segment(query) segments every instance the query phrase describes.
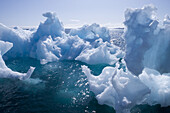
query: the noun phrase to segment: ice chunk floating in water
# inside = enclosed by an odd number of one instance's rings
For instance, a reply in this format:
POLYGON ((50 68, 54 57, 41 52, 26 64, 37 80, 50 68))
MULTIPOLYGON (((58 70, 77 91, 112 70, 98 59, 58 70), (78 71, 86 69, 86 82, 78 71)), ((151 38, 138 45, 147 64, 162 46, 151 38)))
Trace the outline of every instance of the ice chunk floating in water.
POLYGON ((142 101, 143 100, 145 95, 150 93, 150 89, 138 79, 139 78, 133 75, 129 72, 123 72, 123 70, 118 70, 117 68, 111 67, 105 67, 102 72, 99 76, 95 76, 90 73, 90 68, 89 70, 86 66, 82 66, 82 69, 85 74, 88 78, 88 79, 90 86, 90 90, 94 92, 99 103, 100 104, 105 104, 115 108, 116 111, 119 112, 130 112, 130 109, 138 103, 142 101))
MULTIPOLYGON (((105 104, 114 107, 117 112, 129 112, 132 107, 138 104, 144 104, 146 103, 150 105, 160 104, 161 106, 165 107, 170 105, 169 97, 170 93, 170 82, 169 84, 170 77, 168 72, 170 72, 170 51, 169 53, 170 45, 170 21, 169 16, 166 16, 162 25, 159 22, 156 18, 155 13, 156 8, 153 6, 146 6, 140 9, 128 9, 125 13, 125 22, 126 30, 123 36, 115 35, 116 38, 113 39, 114 32, 110 34, 109 29, 101 27, 97 24, 87 25, 77 29, 72 29, 69 34, 65 33, 63 23, 56 17, 55 13, 49 12, 43 14, 43 16, 47 18, 45 22, 41 23, 36 31, 29 31, 29 32, 19 28, 12 29, 0 24, 0 76, 7 78, 17 78, 23 80, 29 78, 34 70, 32 66, 27 73, 21 73, 13 71, 7 67, 3 59, 17 58, 17 57, 25 59, 25 57, 38 59, 43 64, 60 60, 71 60, 74 62, 77 60, 87 63, 82 65, 94 66, 96 64, 105 65, 103 71, 99 76, 94 76, 86 66, 82 66, 83 71, 88 78, 90 84, 90 88, 95 94, 99 104, 105 104), (108 65, 113 66, 120 63, 119 67, 106 67, 105 66, 108 65), (125 43, 123 38, 123 37, 125 38, 125 43)), ((65 75, 72 75, 75 71, 73 66, 70 67, 71 73, 61 74, 62 77, 68 77, 65 75)), ((64 94, 68 95, 61 88, 58 98, 64 94)), ((116 31, 122 35, 123 29, 116 31)), ((51 79, 51 75, 47 73, 47 78, 51 79)), ((52 80, 55 84, 59 80, 52 80)), ((56 71, 54 77, 58 78, 56 71)), ((68 70, 62 70, 61 73, 62 73, 68 70)), ((37 84, 39 82, 34 81, 33 83, 37 84)), ((76 101, 75 96, 72 101, 76 101)), ((70 93, 74 92, 71 88, 70 93)), ((80 67, 78 71, 82 71, 80 67)), ((66 63, 66 68, 69 68, 66 63)), ((56 69, 61 71, 61 68, 56 69)), ((62 79, 59 78, 60 83, 62 79)), ((71 86, 69 85, 65 87, 71 86)), ((54 87, 55 91, 56 87, 54 87)))
POLYGON ((30 78, 30 77, 33 72, 35 68, 34 67, 30 67, 30 68, 27 73, 21 73, 13 71, 7 67, 2 57, 8 50, 12 48, 13 44, 8 42, 0 41, 0 77, 3 78, 16 78, 22 80, 24 80, 30 78))
POLYGON ((50 62, 61 60, 77 60, 88 63, 93 64, 97 64, 101 63, 108 64, 114 64, 119 58, 123 58, 124 54, 125 53, 120 50, 120 48, 114 45, 110 41, 110 36, 109 31, 106 27, 101 27, 97 24, 93 24, 89 26, 83 26, 82 28, 78 29, 71 30, 70 34, 65 34, 64 29, 62 22, 57 18, 55 13, 49 12, 43 14, 44 17, 48 17, 44 23, 40 23, 39 27, 38 27, 37 31, 31 34, 28 33, 23 30, 17 30, 11 29, 5 26, 0 24, 0 40, 12 42, 14 46, 10 52, 4 56, 8 58, 14 57, 12 58, 21 57, 30 57, 35 58, 41 61, 42 65, 43 64, 50 62), (102 52, 98 51, 102 49, 102 52), (26 35, 21 35, 21 34, 25 34, 26 35))
POLYGON ((78 29, 72 29, 69 35, 64 32, 64 28, 62 24, 58 19, 54 13, 45 13, 44 16, 48 18, 47 19, 44 23, 41 23, 37 31, 32 39, 32 40, 36 40, 32 42, 34 43, 37 39, 37 42, 35 43, 31 52, 31 56, 36 58, 40 60, 42 64, 49 62, 60 60, 77 60, 88 63, 89 64, 97 64, 101 63, 108 64, 113 64, 117 61, 124 56, 124 52, 120 51, 120 48, 110 43, 110 39, 109 30, 96 24, 92 24, 91 26, 83 26, 82 28, 78 29))
POLYGON ((90 85, 90 89, 94 92, 99 103, 100 104, 105 104, 111 106, 115 108, 116 112, 129 112, 132 107, 138 104, 147 104, 151 105, 160 104, 163 108, 170 105, 170 73, 166 73, 170 71, 170 64, 169 60, 170 56, 169 50, 170 40, 170 33, 169 18, 167 15, 164 21, 164 23, 161 28, 158 21, 155 18, 155 12, 156 8, 151 5, 144 7, 140 9, 130 9, 126 10, 125 15, 125 20, 124 24, 125 24, 127 28, 124 37, 126 41, 126 50, 125 59, 127 67, 125 72, 121 69, 116 68, 112 67, 105 67, 102 72, 99 76, 95 76, 91 74, 90 69, 85 66, 81 66, 83 71, 87 77, 90 85), (162 75, 159 73, 164 73, 162 75))
POLYGON ((90 86, 90 90, 94 92, 99 103, 100 104, 105 104, 114 107, 117 112, 130 112, 131 108, 138 104, 144 104, 146 103, 150 105, 160 104, 162 107, 166 107, 170 105, 170 100, 169 102, 170 94, 170 82, 169 84, 170 78, 170 74, 164 74, 162 75, 158 72, 156 70, 145 68, 142 73, 138 77, 132 74, 128 71, 124 72, 121 68, 120 70, 116 68, 112 67, 105 67, 102 72, 99 76, 95 76, 91 74, 91 70, 86 66, 82 66, 82 71, 84 72, 88 79, 90 86))
POLYGON ((146 68, 141 72, 143 73, 139 75, 140 80, 147 86, 148 86, 151 91, 151 94, 146 97, 147 99, 147 103, 151 105, 158 104, 158 103, 161 104, 162 107, 165 107, 170 105, 170 82, 169 84, 170 80, 170 73, 165 73, 161 75, 158 71, 151 69, 146 68))
POLYGON ((120 50, 120 48, 112 44, 107 42, 103 42, 102 39, 98 39, 94 41, 91 45, 91 47, 86 48, 81 52, 79 56, 77 56, 75 60, 78 60, 84 62, 88 64, 108 64, 112 65, 116 63, 119 59, 124 57, 124 52, 120 50))

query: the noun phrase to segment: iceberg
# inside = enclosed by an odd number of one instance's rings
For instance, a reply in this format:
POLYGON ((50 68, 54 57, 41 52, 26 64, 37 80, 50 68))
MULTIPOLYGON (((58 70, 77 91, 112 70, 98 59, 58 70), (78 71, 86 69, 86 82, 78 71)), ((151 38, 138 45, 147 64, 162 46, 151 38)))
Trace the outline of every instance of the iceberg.
POLYGON ((82 66, 82 71, 84 72, 88 79, 90 87, 90 90, 94 93, 99 104, 103 105, 104 104, 112 107, 119 113, 123 112, 125 113, 130 112, 131 108, 135 106, 135 105, 144 104, 154 105, 159 104, 163 107, 166 107, 170 105, 170 100, 169 102, 170 94, 170 83, 169 85, 170 77, 170 73, 165 73, 161 75, 159 72, 153 69, 145 68, 142 72, 138 77, 134 75, 130 72, 128 70, 124 72, 121 68, 119 71, 118 67, 106 67, 103 69, 101 74, 95 77, 92 73, 91 75, 91 70, 86 66, 82 66))
MULTIPOLYGON (((47 18, 45 22, 40 24, 36 32, 27 32, 19 28, 15 29, 12 29, 0 24, 0 40, 9 42, 13 43, 13 48, 6 54, 4 56, 5 59, 13 57, 30 57, 35 58, 39 60, 44 63, 65 59, 69 60, 79 60, 86 63, 91 64, 96 64, 100 63, 113 64, 120 58, 123 58, 125 56, 125 60, 128 68, 134 75, 139 75, 145 67, 157 70, 161 73, 169 72, 170 63, 168 59, 169 57, 169 53, 168 51, 170 46, 169 35, 170 37, 169 31, 170 33, 169 20, 170 22, 169 16, 166 16, 164 20, 162 27, 156 18, 155 14, 156 8, 153 6, 146 6, 140 9, 130 9, 126 10, 125 15, 125 19, 126 33, 125 31, 124 36, 126 43, 126 54, 123 53, 121 49, 113 44, 112 41, 110 32, 106 27, 101 27, 97 24, 87 25, 77 29, 72 29, 69 34, 66 34, 62 23, 57 17, 55 13, 49 12, 43 14, 43 16, 47 18), (99 58, 98 60, 96 56, 99 58)), ((117 44, 118 46, 123 47, 121 45, 117 44)))
POLYGON ((119 59, 123 58, 124 56, 124 52, 118 47, 112 44, 107 42, 103 42, 102 39, 98 39, 90 45, 92 45, 92 47, 84 49, 80 54, 75 60, 78 60, 84 62, 88 64, 108 64, 112 65, 119 61, 119 59))
POLYGON ((45 37, 42 39, 38 41, 37 45, 37 49, 36 51, 37 55, 37 59, 39 59, 40 60, 42 64, 46 64, 44 63, 60 60, 74 60, 80 53, 85 46, 88 46, 88 44, 83 41, 83 40, 76 36, 70 36, 66 34, 64 37, 57 37, 53 40, 51 36, 45 37))
POLYGON ((58 18, 55 13, 51 12, 46 12, 48 13, 44 13, 43 16, 47 18, 45 22, 44 23, 40 23, 40 24, 37 30, 32 38, 32 40, 35 40, 31 42, 35 42, 34 43, 36 42, 41 38, 45 36, 47 36, 51 35, 52 38, 57 37, 61 37, 64 32, 64 28, 62 23, 58 18))
POLYGON ((102 38, 104 42, 105 41, 110 41, 110 34, 109 30, 105 27, 99 27, 101 26, 95 23, 91 25, 84 25, 83 27, 76 29, 71 29, 70 33, 68 33, 72 36, 76 36, 77 35, 81 38, 87 41, 92 42, 96 40, 97 39, 102 38))
POLYGON ((99 76, 94 76, 87 66, 82 66, 82 71, 84 72, 88 79, 91 91, 93 91, 99 104, 105 104, 114 108, 115 108, 116 112, 130 112, 131 108, 138 104, 147 104, 151 105, 160 104, 163 108, 170 105, 169 97, 170 98, 170 56, 170 18, 167 14, 162 24, 161 24, 156 17, 156 7, 149 5, 139 9, 127 9, 125 12, 125 32, 122 37, 123 29, 119 29, 115 32, 110 30, 95 23, 91 25, 85 25, 82 27, 77 29, 73 29, 67 34, 65 31, 63 23, 59 20, 55 13, 51 12, 44 13, 43 16, 47 18, 45 22, 41 23, 36 31, 27 31, 17 27, 14 29, 9 28, 2 24, 0 24, 0 77, 5 78, 16 78, 22 80, 29 79, 34 70, 34 67, 30 67, 27 73, 21 73, 13 71, 6 66, 4 59, 20 57, 29 57, 38 59, 43 64, 60 60, 76 60, 90 64, 109 64, 111 66, 105 67, 99 76), (123 64, 126 69, 125 70, 122 66, 123 64))
POLYGON ((29 47, 30 38, 32 33, 24 30, 20 28, 16 29, 13 29, 9 28, 6 26, 0 23, 0 40, 9 42, 13 43, 13 46, 10 51, 7 52, 4 56, 4 58, 11 58, 20 57, 29 56, 29 51, 30 45, 29 47))
MULTIPOLYGON (((170 62, 169 58, 170 52, 169 54, 170 44, 170 20, 169 16, 165 16, 162 26, 156 18, 156 9, 153 5, 149 5, 139 9, 127 9, 125 12, 125 21, 124 23, 126 27, 124 35, 126 47, 125 50, 125 62, 126 70, 123 70, 121 66, 111 67, 105 67, 100 75, 96 76, 92 75, 90 69, 86 66, 82 66, 82 70, 88 78, 90 89, 94 93, 99 104, 105 104, 114 108, 118 112, 125 112, 125 113, 129 112, 132 107, 139 104, 147 104, 152 105, 159 104, 163 107, 166 107, 170 105, 170 100, 169 102, 170 94, 170 62)), ((88 53, 92 54, 92 51, 88 53)), ((118 65, 118 62, 115 63, 118 65)))
POLYGON ((47 18, 45 22, 41 23, 36 31, 31 31, 29 32, 18 27, 14 29, 9 28, 4 25, 0 24, 0 40, 5 41, 7 41, 13 43, 13 47, 8 53, 3 56, 6 60, 7 58, 26 57, 30 57, 38 59, 43 64, 47 64, 45 63, 61 60, 77 60, 90 64, 99 64, 97 63, 111 64, 111 65, 118 61, 119 59, 124 57, 124 52, 123 52, 116 46, 112 43, 110 41, 110 33, 108 29, 104 27, 101 27, 97 24, 93 24, 90 26, 83 26, 82 28, 78 29, 72 29, 70 33, 71 34, 66 34, 64 28, 63 24, 58 18, 55 13, 51 12, 47 12, 42 15, 47 18))
POLYGON ((31 39, 32 47, 30 54, 31 57, 36 58, 41 61, 42 64, 59 60, 77 60, 90 64, 99 64, 97 63, 113 64, 121 58, 123 58, 124 54, 118 47, 110 43, 110 38, 109 31, 108 29, 104 27, 100 27, 100 26, 96 24, 92 24, 91 26, 84 26, 80 29, 82 30, 76 29, 72 29, 69 34, 64 33, 64 28, 62 22, 56 17, 55 13, 52 13, 48 12, 42 15, 48 18, 47 19, 44 23, 41 23, 31 39), (99 51, 102 50, 104 51, 99 51))
POLYGON ((125 60, 127 64, 128 69, 133 73, 136 75, 139 75, 145 67, 158 70, 162 73, 169 72, 170 68, 169 56, 170 54, 168 50, 170 49, 170 31, 169 20, 169 16, 167 16, 164 20, 164 24, 162 25, 161 26, 156 18, 156 9, 153 5, 149 5, 139 9, 130 9, 126 10, 125 15, 125 21, 124 23, 126 27, 126 31, 124 35, 124 36, 126 43, 126 51, 125 60))
POLYGON ((170 96, 170 82, 169 84, 170 78, 170 73, 165 73, 161 75, 158 71, 151 69, 147 68, 143 68, 145 69, 141 72, 143 73, 139 75, 139 79, 147 86, 148 86, 151 91, 151 94, 147 96, 145 101, 147 101, 145 102, 151 105, 159 104, 163 107, 166 107, 170 105, 170 100, 169 102, 170 96))
POLYGON ((150 93, 150 89, 143 83, 139 80, 139 78, 127 71, 128 72, 124 72, 122 69, 118 70, 117 67, 105 67, 102 72, 99 76, 95 76, 91 74, 90 69, 86 66, 82 66, 82 71, 84 72, 88 79, 90 86, 90 90, 94 92, 98 101, 98 103, 103 105, 104 104, 108 105, 114 108, 115 108, 116 112, 130 112, 130 109, 137 104, 143 101, 144 97, 148 94, 150 93))
POLYGON ((7 67, 2 57, 5 53, 13 47, 13 44, 9 42, 0 41, 0 77, 3 78, 14 78, 22 80, 26 80, 26 79, 30 78, 30 77, 32 74, 35 68, 34 67, 30 67, 30 68, 27 73, 21 73, 13 71, 7 67))

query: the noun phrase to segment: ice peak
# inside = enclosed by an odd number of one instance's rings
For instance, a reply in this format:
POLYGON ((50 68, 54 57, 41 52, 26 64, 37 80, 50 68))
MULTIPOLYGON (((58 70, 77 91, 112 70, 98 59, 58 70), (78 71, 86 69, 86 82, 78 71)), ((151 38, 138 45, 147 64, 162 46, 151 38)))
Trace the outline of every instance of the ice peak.
POLYGON ((42 14, 43 16, 48 18, 52 18, 56 17, 56 13, 54 12, 47 12, 42 14))
POLYGON ((48 36, 47 37, 50 35, 52 36, 52 38, 60 36, 58 37, 61 37, 63 32, 64 32, 64 28, 62 23, 58 18, 56 15, 56 13, 52 12, 46 12, 48 13, 44 13, 43 16, 48 18, 46 20, 44 23, 40 23, 39 27, 38 28, 36 33, 35 38, 40 37, 48 36))

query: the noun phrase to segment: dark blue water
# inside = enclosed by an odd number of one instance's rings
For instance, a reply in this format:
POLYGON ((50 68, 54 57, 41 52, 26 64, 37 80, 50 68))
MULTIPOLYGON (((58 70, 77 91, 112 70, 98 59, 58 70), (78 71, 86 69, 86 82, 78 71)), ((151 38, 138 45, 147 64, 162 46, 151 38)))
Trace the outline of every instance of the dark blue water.
MULTIPOLYGON (((16 59, 13 59, 6 61, 7 66, 16 71, 22 72, 26 72, 29 68, 30 65, 36 67, 35 71, 30 79, 32 80, 22 81, 11 79, 4 79, 0 78, 0 113, 85 113, 83 112, 92 113, 115 113, 114 109, 105 105, 99 105, 93 93, 89 91, 89 85, 86 76, 82 73, 81 66, 86 64, 80 62, 74 61, 61 61, 57 62, 49 63, 45 65, 41 65, 37 60, 29 58, 20 58, 16 59)), ((158 105, 154 106, 143 105, 141 106, 137 106, 132 109, 131 112, 136 113, 170 113, 170 108, 162 108, 158 105)), ((92 69, 92 73, 96 75, 100 74, 102 70, 106 65, 88 65, 92 69)))

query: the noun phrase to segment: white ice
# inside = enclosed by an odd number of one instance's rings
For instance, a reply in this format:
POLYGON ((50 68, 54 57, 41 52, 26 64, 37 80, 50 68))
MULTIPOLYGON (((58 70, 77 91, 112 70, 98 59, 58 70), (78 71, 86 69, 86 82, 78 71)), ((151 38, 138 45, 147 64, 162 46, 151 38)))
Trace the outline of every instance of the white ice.
POLYGON ((107 42, 103 42, 102 39, 99 39, 95 40, 92 44, 91 42, 91 47, 84 49, 76 59, 77 60, 84 62, 88 64, 108 64, 112 65, 116 63, 119 59, 124 57, 124 52, 120 50, 120 48, 112 44, 107 42))
POLYGON ((91 25, 84 25, 83 27, 76 29, 71 29, 70 33, 69 34, 73 36, 76 36, 77 35, 81 38, 87 41, 92 42, 96 40, 97 39, 102 38, 104 42, 105 41, 110 41, 110 37, 109 30, 105 27, 99 27, 101 26, 95 23, 91 25))
POLYGON ((5 54, 4 58, 26 57, 30 57, 35 58, 41 61, 42 64, 59 60, 77 60, 91 64, 96 64, 100 63, 109 64, 113 64, 119 60, 119 58, 123 58, 124 54, 119 48, 120 47, 115 46, 111 43, 110 42, 110 38, 109 31, 106 27, 101 27, 97 24, 93 24, 89 26, 83 26, 83 27, 79 29, 75 29, 71 30, 70 34, 66 34, 64 30, 64 27, 62 23, 58 18, 55 13, 49 12, 43 14, 43 16, 47 18, 45 22, 40 24, 38 28, 35 32, 30 32, 23 30, 18 27, 15 27, 15 29, 12 29, 0 24, 0 40, 5 41, 7 41, 13 43, 13 48, 6 54, 5 54), (89 52, 94 51, 91 53, 89 52))
POLYGON ((124 35, 126 46, 125 53, 118 47, 114 45, 111 41, 109 30, 105 27, 101 27, 97 24, 87 25, 77 29, 72 29, 69 34, 65 33, 63 24, 57 17, 55 13, 49 12, 43 14, 43 16, 47 18, 45 22, 41 23, 36 31, 28 32, 19 28, 15 29, 12 29, 0 24, 0 77, 11 77, 21 79, 29 78, 34 70, 32 66, 27 73, 14 72, 5 65, 3 58, 28 57, 32 57, 40 60, 42 64, 59 60, 78 60, 90 64, 117 64, 117 62, 125 57, 127 67, 127 71, 120 70, 116 67, 105 67, 99 76, 95 76, 91 74, 89 69, 85 66, 82 67, 83 71, 87 76, 90 84, 90 88, 95 94, 99 104, 105 104, 114 107, 119 112, 128 112, 134 105, 139 104, 147 103, 151 105, 157 104, 161 104, 161 106, 169 106, 170 104, 169 98, 170 92, 170 77, 168 72, 170 72, 170 32, 170 19, 168 15, 165 18, 162 25, 156 18, 156 8, 151 5, 138 9, 127 9, 125 12, 125 21, 126 31, 124 35), (13 42, 13 49, 9 50, 12 46, 13 42))
POLYGON ((0 77, 3 78, 16 78, 22 80, 24 80, 30 78, 30 77, 33 72, 35 68, 34 67, 30 67, 30 68, 27 73, 21 73, 13 71, 7 67, 2 57, 6 52, 12 48, 13 44, 8 42, 0 41, 0 77))
POLYGON ((96 76, 92 75, 89 68, 85 66, 82 66, 82 71, 84 72, 88 79, 90 86, 90 90, 94 92, 99 103, 100 104, 105 104, 115 108, 116 112, 130 112, 130 109, 137 104, 143 101, 143 100, 147 93, 148 94, 150 93, 150 89, 144 84, 139 80, 139 78, 127 71, 128 72, 124 72, 121 68, 121 70, 118 70, 116 66, 116 68, 112 67, 105 67, 102 72, 99 76, 96 76))
POLYGON ((105 104, 111 106, 115 108, 116 112, 129 112, 131 108, 137 104, 147 104, 152 105, 159 104, 163 107, 170 106, 170 73, 170 59, 169 61, 170 55, 170 51, 169 53, 170 47, 170 21, 169 16, 166 16, 162 25, 158 21, 156 18, 156 9, 153 5, 149 5, 139 9, 130 9, 126 10, 125 15, 125 21, 124 23, 126 27, 126 32, 124 33, 124 37, 126 42, 125 59, 127 67, 126 72, 121 69, 116 68, 112 67, 105 67, 100 75, 96 76, 92 75, 89 68, 85 66, 81 66, 83 71, 87 77, 90 85, 90 90, 94 92, 99 103, 100 104, 105 104))
POLYGON ((120 49, 121 48, 117 47, 110 43, 110 41, 109 30, 96 24, 92 24, 91 26, 85 26, 79 29, 75 29, 71 30, 70 34, 65 34, 63 25, 59 20, 54 13, 52 13, 48 12, 48 13, 43 14, 43 16, 47 17, 47 20, 43 23, 40 24, 32 39, 31 38, 32 48, 30 54, 31 56, 40 60, 42 64, 43 64, 54 61, 61 60, 77 60, 90 64, 96 64, 100 63, 109 64, 113 64, 125 55, 124 54, 120 49), (104 43, 103 40, 108 41, 104 43), (97 39, 96 35, 98 35, 97 39), (74 34, 77 33, 77 35, 74 34), (95 36, 93 35, 96 34, 95 36), (88 34, 88 39, 87 37, 88 34), (102 50, 104 51, 99 51, 102 50))
POLYGON ((19 28, 17 29, 13 29, 9 28, 6 26, 0 23, 0 40, 5 41, 7 41, 13 43, 13 46, 10 51, 7 52, 4 56, 4 58, 13 58, 18 57, 29 56, 29 50, 30 46, 29 45, 31 34, 31 33, 19 28))
POLYGON ((158 71, 152 69, 146 68, 141 72, 143 73, 139 75, 139 79, 147 86, 148 86, 151 91, 151 94, 147 96, 145 101, 147 101, 145 102, 151 105, 159 104, 163 107, 166 107, 170 105, 170 99, 169 101, 170 97, 170 73, 165 73, 161 75, 158 71))

